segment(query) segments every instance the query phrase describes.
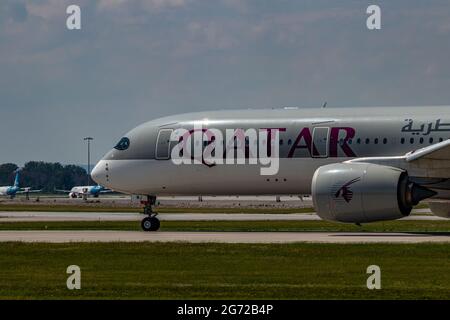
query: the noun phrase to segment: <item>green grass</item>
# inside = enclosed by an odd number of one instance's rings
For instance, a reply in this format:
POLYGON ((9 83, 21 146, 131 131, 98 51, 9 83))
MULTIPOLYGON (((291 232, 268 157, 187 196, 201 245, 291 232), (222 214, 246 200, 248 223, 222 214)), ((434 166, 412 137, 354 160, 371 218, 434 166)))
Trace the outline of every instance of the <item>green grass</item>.
POLYGON ((111 298, 128 299, 399 299, 450 299, 450 250, 447 244, 283 244, 198 244, 176 243, 102 243, 44 244, 4 243, 0 245, 0 299, 51 299, 55 298, 70 299, 77 298, 90 299, 94 298, 107 299, 111 298), (66 287, 66 267, 73 264, 80 266, 82 274, 81 290, 70 291, 66 287), (380 266, 382 290, 367 290, 366 285, 366 268, 373 264, 380 266))
MULTIPOLYGON (((0 203, 0 211, 12 211, 21 212, 25 211, 34 212, 119 212, 140 213, 143 209, 140 207, 124 206, 115 206, 92 202, 86 202, 88 203, 70 204, 48 204, 32 203, 28 204, 18 203, 17 204, 11 203, 0 203)), ((243 206, 241 207, 173 207, 155 206, 155 211, 162 213, 246 213, 275 214, 312 213, 316 210, 312 207, 295 208, 291 207, 272 207, 269 205, 260 205, 262 206, 248 207, 243 206)), ((414 209, 424 209, 429 207, 425 202, 414 207, 414 209)))
MULTIPOLYGON (((450 220, 446 221, 418 221, 411 220, 407 221, 391 221, 366 224, 361 227, 351 224, 334 223, 323 221, 161 221, 161 231, 287 231, 306 231, 349 232, 353 231, 374 232, 433 232, 450 233, 450 220)), ((140 230, 140 221, 87 221, 61 222, 0 222, 0 230, 140 230)))

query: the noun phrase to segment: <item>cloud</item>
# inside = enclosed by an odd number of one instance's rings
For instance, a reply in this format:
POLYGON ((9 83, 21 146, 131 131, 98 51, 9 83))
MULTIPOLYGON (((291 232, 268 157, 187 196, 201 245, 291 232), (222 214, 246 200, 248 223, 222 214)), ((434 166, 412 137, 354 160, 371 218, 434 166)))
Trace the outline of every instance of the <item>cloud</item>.
POLYGON ((122 133, 143 121, 167 114, 206 109, 261 107, 288 105, 322 105, 326 99, 331 107, 337 105, 442 104, 450 102, 450 51, 449 32, 450 3, 444 2, 423 3, 417 0, 379 1, 382 8, 382 31, 370 32, 365 28, 366 8, 361 2, 350 0, 281 1, 263 0, 97 0, 1 0, 0 8, 0 135, 6 136, 15 130, 18 123, 23 125, 14 138, 0 140, 0 148, 9 151, 11 161, 34 158, 67 162, 83 162, 84 146, 77 137, 82 131, 96 136, 96 156, 100 157, 122 133), (82 31, 68 31, 65 26, 66 7, 75 2, 82 8, 82 31), (41 148, 42 141, 50 141, 55 149, 41 148), (27 147, 15 148, 15 141, 24 141, 27 147))
POLYGON ((16 22, 23 22, 27 19, 28 13, 26 6, 22 3, 13 3, 12 5, 11 3, 10 10, 12 19, 16 22))
POLYGON ((133 7, 137 7, 146 12, 152 12, 167 8, 173 8, 182 7, 188 4, 188 0, 133 0, 99 0, 98 4, 98 8, 102 11, 117 10, 122 10, 133 7))
POLYGON ((227 23, 220 23, 212 21, 202 22, 194 21, 189 23, 187 27, 188 33, 188 42, 210 49, 227 49, 232 47, 237 44, 237 38, 232 34, 236 32, 236 25, 227 23))
MULTIPOLYGON (((62 20, 66 19, 66 8, 74 1, 64 0, 42 0, 40 1, 25 1, 26 8, 30 15, 41 18, 45 20, 62 20)), ((78 1, 78 4, 87 2, 84 0, 80 0, 82 1, 78 1)))

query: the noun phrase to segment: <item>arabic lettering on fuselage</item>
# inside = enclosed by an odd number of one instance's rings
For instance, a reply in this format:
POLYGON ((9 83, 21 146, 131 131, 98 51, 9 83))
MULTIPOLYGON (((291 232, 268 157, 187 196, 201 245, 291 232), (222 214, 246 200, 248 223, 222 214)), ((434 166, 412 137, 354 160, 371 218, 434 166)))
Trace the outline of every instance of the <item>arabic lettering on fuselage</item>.
POLYGON ((428 135, 433 132, 450 132, 450 123, 441 123, 441 119, 437 119, 436 121, 428 123, 423 123, 419 126, 415 126, 414 121, 411 119, 405 119, 408 123, 402 127, 402 132, 411 133, 414 135, 428 135))

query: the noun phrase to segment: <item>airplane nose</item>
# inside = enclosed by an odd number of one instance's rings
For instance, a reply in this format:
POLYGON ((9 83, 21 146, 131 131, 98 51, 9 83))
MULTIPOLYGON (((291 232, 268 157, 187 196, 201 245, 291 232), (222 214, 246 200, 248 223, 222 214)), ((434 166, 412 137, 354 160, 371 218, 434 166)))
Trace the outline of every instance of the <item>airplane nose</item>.
POLYGON ((91 178, 98 184, 104 186, 106 186, 107 180, 106 172, 105 168, 105 164, 102 162, 104 161, 100 161, 94 168, 91 172, 91 178))

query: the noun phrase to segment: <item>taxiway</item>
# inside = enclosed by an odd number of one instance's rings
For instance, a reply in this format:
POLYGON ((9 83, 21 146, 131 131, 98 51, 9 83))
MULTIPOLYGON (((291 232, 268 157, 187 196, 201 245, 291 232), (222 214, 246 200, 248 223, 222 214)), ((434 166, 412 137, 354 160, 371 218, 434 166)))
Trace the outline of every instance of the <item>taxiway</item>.
POLYGON ((202 243, 292 243, 300 242, 313 243, 403 243, 450 242, 450 236, 446 235, 429 233, 372 233, 350 232, 237 232, 154 232, 150 233, 135 231, 0 231, 0 242, 34 242, 57 243, 84 242, 179 242, 202 243))
MULTIPOLYGON (((143 214, 133 213, 129 213, 87 212, 40 212, 36 211, 30 212, 6 212, 0 212, 0 222, 22 222, 45 221, 139 221, 143 219, 143 214)), ((281 214, 235 213, 231 214, 211 213, 184 213, 180 214, 176 213, 159 214, 158 217, 161 221, 305 221, 322 220, 313 212, 306 214, 281 214)), ((427 209, 420 209, 413 212, 413 215, 406 217, 400 220, 447 220, 447 219, 428 214, 430 211, 427 209)))

